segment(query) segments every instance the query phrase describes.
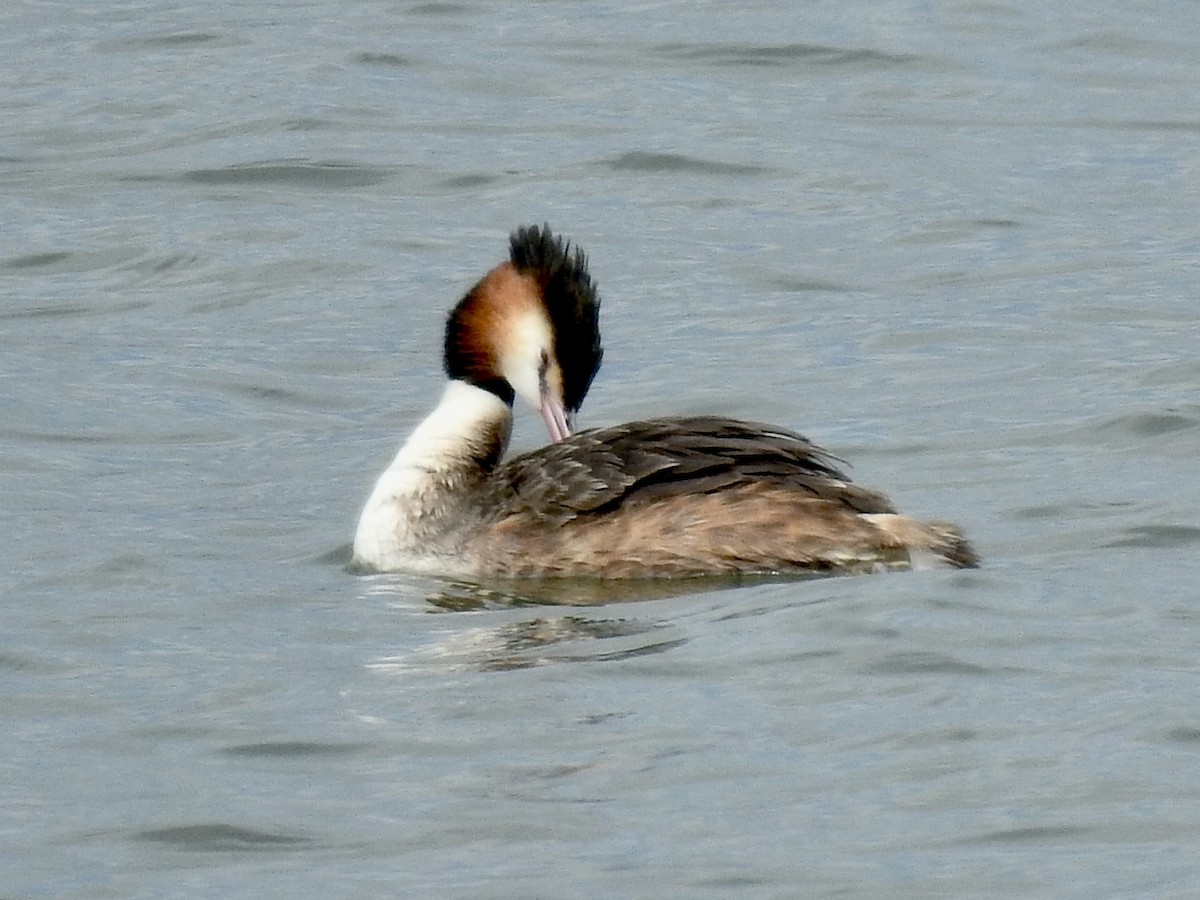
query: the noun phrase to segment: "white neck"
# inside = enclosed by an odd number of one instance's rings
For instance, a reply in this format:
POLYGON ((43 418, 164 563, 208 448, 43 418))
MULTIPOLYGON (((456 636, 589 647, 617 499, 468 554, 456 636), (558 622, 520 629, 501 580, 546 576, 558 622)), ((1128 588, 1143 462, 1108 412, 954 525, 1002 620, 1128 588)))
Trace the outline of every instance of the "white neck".
POLYGON ((354 542, 354 560, 379 570, 401 568, 409 557, 439 552, 430 543, 454 531, 462 497, 501 457, 509 439, 512 417, 509 405, 492 393, 461 381, 449 381, 438 405, 412 433, 386 471, 379 478, 361 514, 354 542))

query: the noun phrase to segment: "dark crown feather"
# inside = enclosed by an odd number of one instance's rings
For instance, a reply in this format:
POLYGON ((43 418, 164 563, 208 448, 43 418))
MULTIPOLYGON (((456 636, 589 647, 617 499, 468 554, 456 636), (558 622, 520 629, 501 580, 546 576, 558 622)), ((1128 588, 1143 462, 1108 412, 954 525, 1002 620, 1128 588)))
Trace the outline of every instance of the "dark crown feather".
POLYGON ((555 353, 564 378, 564 406, 573 413, 579 409, 600 366, 603 354, 598 320, 600 299, 587 267, 587 258, 583 250, 560 237, 553 236, 548 225, 540 227, 535 225, 516 229, 510 237, 510 260, 518 272, 532 276, 538 282, 551 322, 555 340, 555 353))

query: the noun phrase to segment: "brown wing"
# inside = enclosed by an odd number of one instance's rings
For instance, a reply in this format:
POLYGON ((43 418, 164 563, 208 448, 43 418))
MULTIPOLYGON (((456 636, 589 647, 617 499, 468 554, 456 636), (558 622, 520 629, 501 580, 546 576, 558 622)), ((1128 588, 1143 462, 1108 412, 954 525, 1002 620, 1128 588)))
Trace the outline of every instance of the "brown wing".
POLYGON ((651 504, 683 495, 715 494, 738 486, 757 485, 833 502, 856 513, 889 513, 895 511, 885 496, 851 483, 833 457, 801 436, 773 426, 716 417, 660 418, 581 432, 560 443, 548 445, 504 463, 493 472, 481 499, 492 520, 526 514, 563 522, 579 516, 637 504, 651 504))

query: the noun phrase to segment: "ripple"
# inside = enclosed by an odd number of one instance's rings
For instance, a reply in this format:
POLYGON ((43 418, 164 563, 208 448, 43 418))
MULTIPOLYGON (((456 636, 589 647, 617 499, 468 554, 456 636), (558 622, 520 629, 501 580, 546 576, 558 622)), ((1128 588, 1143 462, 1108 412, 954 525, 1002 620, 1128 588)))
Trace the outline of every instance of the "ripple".
POLYGON ((111 269, 138 259, 142 252, 132 247, 116 247, 110 249, 91 251, 48 251, 23 254, 0 261, 0 266, 17 271, 29 270, 29 275, 40 276, 52 274, 76 274, 111 269))
POLYGON ((1181 743, 1193 745, 1200 745, 1200 727, 1192 726, 1180 726, 1169 729, 1164 736, 1168 742, 1181 743))
POLYGON ((1086 500, 1072 501, 1028 506, 1014 511, 1013 518, 1021 520, 1089 520, 1118 511, 1125 511, 1131 508, 1133 504, 1126 502, 1098 502, 1086 500))
POLYGON ((474 5, 450 2, 427 2, 416 4, 407 11, 411 14, 432 16, 443 15, 464 15, 476 12, 474 5))
POLYGON ((1162 411, 1154 411, 1137 413, 1121 416, 1103 424, 1096 430, 1108 430, 1125 432, 1136 437, 1157 437, 1180 431, 1200 428, 1200 414, 1195 410, 1186 409, 1182 410, 1169 409, 1162 411))
POLYGON ((374 52, 362 52, 353 57, 354 61, 364 65, 394 68, 409 68, 412 64, 410 60, 397 54, 374 52))
POLYGON ((207 44, 222 41, 225 36, 210 32, 190 32, 157 36, 141 39, 136 43, 148 47, 167 47, 182 46, 186 47, 201 44, 207 44))
POLYGON ((244 757, 287 758, 321 758, 338 757, 356 754, 366 749, 368 745, 359 743, 349 743, 301 741, 270 741, 256 743, 235 745, 224 748, 221 752, 226 755, 244 757))
POLYGON ((878 661, 868 666, 867 670, 873 674, 940 674, 963 675, 982 675, 993 674, 989 668, 963 662, 951 656, 933 652, 915 651, 889 654, 878 661))
POLYGON ((148 429, 134 431, 93 428, 87 431, 53 430, 49 428, 0 428, 0 438, 13 443, 80 446, 99 445, 131 447, 213 446, 229 443, 238 439, 238 435, 232 432, 198 431, 152 431, 148 429))
POLYGON ((630 151, 604 161, 604 165, 615 171, 631 171, 656 173, 677 172, 718 175, 750 175, 767 173, 769 169, 757 165, 729 163, 704 159, 672 153, 657 153, 641 151, 630 151))
POLYGON ((233 47, 247 44, 245 40, 230 34, 207 31, 193 31, 189 32, 174 32, 99 42, 96 48, 103 50, 134 53, 146 50, 178 50, 189 51, 193 49, 210 50, 217 47, 233 47))
POLYGON ((1165 549, 1186 547, 1200 543, 1200 527, 1184 525, 1147 525, 1126 529, 1122 538, 1103 545, 1112 548, 1122 547, 1129 548, 1154 548, 1165 549))
POLYGON ((1038 843, 1056 839, 1073 838, 1080 838, 1093 834, 1096 830, 1089 827, 1065 825, 1033 826, 992 831, 974 838, 972 842, 997 843, 1038 843))
POLYGON ((10 650, 0 650, 0 672, 40 675, 52 674, 61 671, 59 667, 40 657, 33 656, 29 654, 10 650))
POLYGON ((69 259, 72 254, 62 251, 31 254, 9 258, 0 262, 1 267, 13 269, 22 269, 43 268, 57 265, 69 259))
POLYGON ((848 293, 854 289, 849 285, 815 276, 809 276, 778 274, 756 277, 759 283, 770 289, 786 293, 848 293))
POLYGON ((503 180, 497 176, 482 174, 465 174, 450 177, 442 180, 439 185, 448 190, 468 190, 481 188, 503 180))
POLYGON ((980 219, 943 219, 924 224, 910 233, 897 238, 897 244, 913 244, 944 245, 967 240, 986 240, 994 233, 1022 227, 1020 222, 1009 219, 980 219))
POLYGON ((228 370, 213 377, 190 377, 187 383, 194 387, 204 387, 215 393, 249 400, 255 407, 293 411, 303 409, 318 411, 327 409, 340 403, 338 395, 298 387, 294 380, 271 372, 228 370))
MULTIPOLYGON (((166 283, 185 275, 190 276, 204 262, 198 255, 191 253, 153 253, 127 246, 98 251, 48 251, 23 254, 0 260, 0 268, 12 270, 16 275, 33 279, 61 275, 71 276, 107 273, 123 287, 166 283)), ((21 305, 18 301, 0 311, 0 319, 21 319, 72 316, 83 314, 123 312, 145 308, 153 304, 147 300, 122 297, 119 292, 88 292, 89 302, 72 299, 52 304, 38 302, 33 305, 21 305)))
POLYGON ((922 57, 910 54, 898 54, 864 48, 853 48, 803 43, 772 45, 721 45, 682 43, 661 45, 653 51, 669 58, 699 61, 710 65, 738 67, 770 67, 802 65, 816 67, 848 67, 872 69, 891 68, 910 65, 922 57))
POLYGON ((146 830, 136 833, 135 838, 140 841, 171 845, 182 850, 206 852, 253 851, 293 848, 311 844, 311 840, 304 836, 278 832, 269 832, 221 823, 177 826, 146 830))
POLYGON ((390 170, 375 166, 327 163, 263 163, 257 164, 241 164, 213 169, 198 169, 184 172, 183 180, 208 185, 273 185, 278 184, 303 187, 344 188, 363 187, 377 185, 387 180, 391 174, 390 170))
POLYGON ((1143 386, 1184 386, 1191 387, 1200 382, 1200 360, 1189 360, 1188 361, 1171 363, 1151 370, 1140 377, 1137 382, 1143 386))
POLYGON ((1200 435, 1200 407, 1191 405, 1128 412, 1050 433, 1035 442, 1055 445, 1064 441, 1094 446, 1098 443, 1117 448, 1148 444, 1164 448, 1181 440, 1190 447, 1200 435))

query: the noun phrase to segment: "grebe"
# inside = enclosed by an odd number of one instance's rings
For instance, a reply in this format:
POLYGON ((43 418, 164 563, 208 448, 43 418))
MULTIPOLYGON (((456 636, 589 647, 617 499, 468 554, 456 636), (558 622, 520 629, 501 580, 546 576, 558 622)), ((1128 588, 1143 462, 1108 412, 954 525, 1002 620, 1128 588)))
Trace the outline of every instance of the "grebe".
POLYGON ((782 428, 718 417, 661 418, 571 433, 575 416, 600 365, 599 298, 582 250, 534 225, 512 233, 509 260, 488 272, 451 311, 445 332, 444 367, 449 380, 439 405, 415 430, 378 481, 362 513, 354 541, 354 564, 360 568, 471 577, 579 576, 608 578, 865 571, 908 567, 928 559, 963 568, 979 564, 975 552, 954 525, 919 521, 897 514, 886 496, 852 483, 829 454, 800 436, 782 428), (515 395, 538 407, 553 443, 501 463, 510 436, 515 395))

